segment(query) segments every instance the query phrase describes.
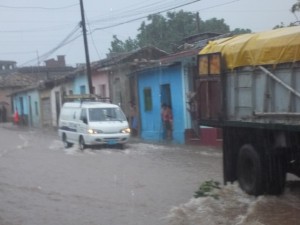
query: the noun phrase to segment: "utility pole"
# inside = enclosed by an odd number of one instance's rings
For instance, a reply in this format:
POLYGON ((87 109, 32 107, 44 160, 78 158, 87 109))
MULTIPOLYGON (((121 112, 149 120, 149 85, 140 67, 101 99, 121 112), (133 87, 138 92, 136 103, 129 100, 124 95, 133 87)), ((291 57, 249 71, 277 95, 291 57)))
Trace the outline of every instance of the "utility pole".
POLYGON ((200 19, 199 12, 197 12, 196 15, 196 20, 197 28, 197 32, 200 33, 200 19))
POLYGON ((80 0, 81 15, 82 21, 81 19, 81 23, 83 34, 84 44, 86 60, 87 77, 88 79, 89 93, 92 94, 93 94, 93 88, 92 83, 90 61, 89 57, 88 44, 86 32, 86 26, 84 13, 83 0, 80 0))

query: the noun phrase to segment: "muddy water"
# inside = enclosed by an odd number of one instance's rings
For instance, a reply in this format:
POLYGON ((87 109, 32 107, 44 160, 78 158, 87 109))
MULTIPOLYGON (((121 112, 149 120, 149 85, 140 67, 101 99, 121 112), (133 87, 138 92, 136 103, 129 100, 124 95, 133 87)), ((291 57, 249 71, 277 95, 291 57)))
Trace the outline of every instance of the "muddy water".
POLYGON ((160 225, 278 225, 300 225, 300 183, 294 182, 289 183, 284 194, 280 197, 264 196, 256 198, 247 195, 240 190, 236 184, 223 187, 218 193, 219 199, 207 198, 201 198, 189 200, 200 183, 210 179, 222 180, 222 152, 211 149, 188 148, 184 146, 158 145, 136 142, 128 144, 126 150, 118 151, 111 149, 103 149, 99 150, 87 149, 82 152, 75 146, 69 149, 64 149, 61 141, 55 138, 57 134, 53 135, 40 132, 20 132, 0 129, 0 139, 1 143, 0 152, 0 225, 56 225, 93 224, 160 225))
POLYGON ((227 185, 217 192, 220 199, 216 199, 209 197, 203 198, 191 199, 188 203, 172 208, 168 216, 169 225, 188 225, 192 224, 207 225, 215 225, 219 224, 230 225, 296 225, 300 224, 300 182, 296 182, 289 182, 284 194, 278 197, 272 196, 266 196, 254 197, 247 195, 240 190, 237 184, 227 185))

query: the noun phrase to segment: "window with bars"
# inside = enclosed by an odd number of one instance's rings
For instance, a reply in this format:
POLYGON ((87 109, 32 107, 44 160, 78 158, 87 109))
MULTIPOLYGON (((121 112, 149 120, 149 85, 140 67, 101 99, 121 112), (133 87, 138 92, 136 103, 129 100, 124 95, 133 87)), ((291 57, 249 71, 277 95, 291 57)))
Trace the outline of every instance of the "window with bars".
POLYGON ((145 88, 144 91, 144 97, 145 107, 145 111, 152 111, 152 93, 151 88, 145 88))

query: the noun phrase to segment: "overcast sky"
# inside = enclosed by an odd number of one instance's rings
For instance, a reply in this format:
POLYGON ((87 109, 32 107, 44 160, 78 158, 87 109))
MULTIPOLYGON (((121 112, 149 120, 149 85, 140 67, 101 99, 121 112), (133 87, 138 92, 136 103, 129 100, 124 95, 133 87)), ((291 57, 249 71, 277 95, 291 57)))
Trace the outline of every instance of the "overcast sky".
MULTIPOLYGON (((136 19, 145 17, 150 13, 155 13, 171 9, 175 11, 181 10, 193 12, 199 12, 202 20, 212 19, 210 18, 224 19, 225 23, 229 25, 231 30, 238 28, 248 28, 255 32, 271 29, 282 22, 285 24, 296 21, 295 16, 290 12, 290 8, 298 0, 203 0, 199 1, 191 0, 114 0, 85 0, 84 4, 87 27, 89 32, 88 39, 90 58, 91 61, 95 61, 105 58, 109 48, 113 34, 117 35, 119 39, 124 40, 129 37, 135 38, 138 29, 142 21, 147 19, 136 19), (117 24, 123 24, 118 26, 113 26, 117 24)), ((0 60, 9 60, 16 61, 18 66, 23 66, 38 65, 38 61, 42 66, 44 60, 54 58, 58 55, 65 55, 67 64, 73 66, 77 63, 84 63, 85 59, 84 48, 81 29, 78 25, 81 18, 79 0, 28 0, 24 1, 16 0, 0 0, 0 60)))

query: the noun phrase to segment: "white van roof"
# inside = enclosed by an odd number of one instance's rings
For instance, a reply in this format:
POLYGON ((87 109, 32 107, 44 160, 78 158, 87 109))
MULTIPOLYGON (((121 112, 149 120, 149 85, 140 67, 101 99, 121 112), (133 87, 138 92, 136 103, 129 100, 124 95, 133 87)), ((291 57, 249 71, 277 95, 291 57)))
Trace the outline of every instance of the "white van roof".
POLYGON ((116 108, 120 106, 115 105, 115 104, 99 102, 94 102, 84 101, 82 102, 68 102, 64 103, 63 107, 74 108, 116 108))

